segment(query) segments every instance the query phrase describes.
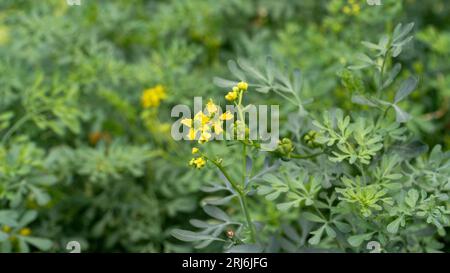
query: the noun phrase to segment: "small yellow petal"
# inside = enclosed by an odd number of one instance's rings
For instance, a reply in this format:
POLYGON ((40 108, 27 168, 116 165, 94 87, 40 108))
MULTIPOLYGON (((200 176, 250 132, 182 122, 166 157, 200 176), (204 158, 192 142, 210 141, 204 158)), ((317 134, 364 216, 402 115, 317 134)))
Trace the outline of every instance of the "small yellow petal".
POLYGON ((199 112, 194 116, 194 120, 197 121, 199 121, 201 124, 203 126, 208 123, 210 119, 208 119, 210 118, 206 115, 201 111, 199 112))
POLYGON ((162 85, 158 85, 154 87, 144 90, 141 97, 141 103, 144 108, 156 107, 160 105, 161 100, 165 99, 166 97, 166 93, 164 88, 162 85))
POLYGON ((220 120, 229 120, 233 118, 235 116, 228 111, 224 113, 220 116, 220 120))
POLYGON ((205 166, 206 162, 206 160, 202 157, 197 157, 199 158, 194 158, 190 160, 189 165, 199 169, 205 166))
POLYGON ((188 140, 195 140, 196 134, 196 132, 192 127, 189 131, 188 135, 187 136, 188 140))
POLYGON ((190 128, 192 127, 193 120, 191 119, 186 118, 181 120, 181 124, 182 124, 190 128))
POLYGON ((223 132, 222 123, 220 121, 216 121, 218 122, 215 122, 213 126, 214 132, 216 134, 220 134, 223 132))
POLYGON ((199 149, 197 147, 193 147, 192 150, 192 154, 195 154, 199 152, 199 149))
POLYGON ((206 106, 208 113, 210 114, 214 113, 218 111, 218 107, 216 106, 212 100, 213 99, 210 99, 206 106))
POLYGON ((237 99, 238 95, 238 93, 234 91, 231 91, 230 93, 229 91, 225 97, 225 99, 229 101, 233 101, 237 99))
POLYGON ((198 142, 201 144, 202 144, 210 140, 211 136, 211 134, 209 132, 205 131, 201 133, 200 137, 198 142))
POLYGON ((240 90, 246 91, 248 88, 248 83, 242 81, 238 83, 237 86, 240 90))

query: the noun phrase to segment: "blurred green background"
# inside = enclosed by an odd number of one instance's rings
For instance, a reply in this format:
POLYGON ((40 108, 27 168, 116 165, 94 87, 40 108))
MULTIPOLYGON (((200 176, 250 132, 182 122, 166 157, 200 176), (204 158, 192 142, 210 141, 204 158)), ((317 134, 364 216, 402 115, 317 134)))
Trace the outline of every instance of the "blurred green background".
MULTIPOLYGON (((146 1, 142 0, 81 0, 81 6, 69 6, 65 0, 32 1, 28 0, 0 0, 0 228, 0 250, 4 252, 29 251, 48 251, 65 252, 66 243, 71 240, 80 241, 83 251, 108 252, 164 252, 193 251, 190 246, 170 237, 171 228, 188 226, 188 219, 202 213, 200 207, 204 196, 199 189, 206 182, 216 176, 214 170, 187 171, 191 145, 170 140, 170 108, 179 103, 192 105, 194 96, 211 97, 223 103, 223 92, 212 83, 213 76, 229 77, 226 60, 244 57, 261 64, 269 54, 277 63, 302 69, 304 77, 304 95, 314 99, 309 109, 324 109, 338 105, 347 110, 352 109, 351 95, 341 83, 341 71, 355 60, 354 54, 362 49, 361 40, 376 41, 382 33, 391 32, 397 23, 415 22, 416 38, 400 57, 405 73, 417 75, 420 80, 419 92, 414 92, 412 102, 405 106, 414 118, 406 125, 430 146, 441 142, 447 150, 450 146, 450 58, 450 3, 445 0, 422 1, 414 0, 381 0, 382 6, 372 6, 361 0, 185 0, 146 1), (144 91, 160 84, 167 96, 148 109, 143 107, 141 97, 144 91)), ((278 104, 278 98, 271 95, 249 94, 254 103, 278 104)), ((281 109, 283 120, 290 108, 281 109)))

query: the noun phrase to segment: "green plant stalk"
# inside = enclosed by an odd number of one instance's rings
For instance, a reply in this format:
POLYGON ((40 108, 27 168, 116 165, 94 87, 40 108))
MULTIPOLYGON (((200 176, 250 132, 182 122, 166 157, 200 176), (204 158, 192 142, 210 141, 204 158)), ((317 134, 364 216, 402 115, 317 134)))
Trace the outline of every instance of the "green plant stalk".
POLYGON ((4 144, 15 132, 16 131, 32 117, 32 115, 31 114, 27 114, 20 119, 6 132, 1 141, 1 144, 4 144))
POLYGON ((324 152, 318 152, 320 153, 310 154, 312 155, 307 155, 303 156, 298 154, 290 154, 290 158, 301 159, 306 159, 313 158, 322 154, 324 154, 324 152))
POLYGON ((389 106, 384 110, 382 114, 379 115, 377 120, 375 124, 378 126, 381 125, 382 120, 386 118, 388 112, 392 107, 391 105, 389 106))
POLYGON ((243 184, 245 185, 246 178, 247 176, 246 171, 247 159, 246 144, 243 142, 242 141, 243 149, 242 153, 243 159, 243 184))
POLYGON ((245 199, 245 195, 241 195, 243 196, 240 196, 240 200, 243 211, 246 218, 247 224, 249 226, 250 234, 252 242, 256 242, 256 230, 252 221, 249 211, 246 198, 245 199))
POLYGON ((380 72, 379 86, 377 94, 377 96, 380 100, 381 98, 381 92, 383 88, 383 82, 384 72, 386 65, 387 59, 389 55, 391 48, 391 38, 389 38, 388 47, 387 51, 386 49, 386 53, 383 57, 383 61, 380 72))
POLYGON ((253 224, 253 222, 250 215, 248 207, 245 193, 242 187, 239 186, 231 177, 219 162, 212 160, 208 159, 205 155, 205 159, 206 158, 212 162, 223 174, 230 183, 233 188, 238 194, 242 209, 248 225, 252 242, 256 242, 256 230, 253 224))
POLYGON ((273 89, 275 93, 276 93, 282 97, 289 101, 293 104, 297 106, 299 106, 300 105, 298 101, 295 101, 287 96, 283 94, 279 91, 275 89, 273 89))
POLYGON ((29 112, 26 114, 21 118, 7 131, 3 137, 0 142, 1 145, 5 144, 8 139, 19 129, 28 121, 33 118, 33 116, 43 113, 43 112, 51 110, 51 108, 49 108, 45 107, 35 112, 29 112))
POLYGON ((367 184, 367 180, 366 175, 364 169, 364 167, 359 163, 355 164, 359 170, 361 175, 362 175, 364 183, 365 186, 367 184))

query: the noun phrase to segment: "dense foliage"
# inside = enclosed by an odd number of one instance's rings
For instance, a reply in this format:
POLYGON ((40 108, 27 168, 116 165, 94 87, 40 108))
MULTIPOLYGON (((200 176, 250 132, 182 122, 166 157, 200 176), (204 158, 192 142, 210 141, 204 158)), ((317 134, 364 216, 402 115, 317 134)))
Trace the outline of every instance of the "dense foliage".
POLYGON ((68 241, 78 241, 83 251, 109 252, 252 251, 283 252, 325 251, 348 252, 370 252, 375 241, 383 252, 430 252, 450 250, 449 220, 450 212, 450 78, 449 74, 450 40, 450 6, 447 1, 383 0, 380 6, 370 5, 364 0, 226 0, 151 0, 81 1, 81 5, 69 6, 65 0, 34 1, 20 0, 0 0, 0 252, 50 251, 65 252, 68 241), (249 105, 279 105, 280 140, 275 150, 267 149, 263 141, 250 139, 246 133, 244 112, 249 105), (170 116, 172 107, 179 104, 193 106, 195 95, 203 98, 206 110, 180 122, 187 128, 198 122, 204 127, 200 131, 187 129, 191 138, 199 133, 200 141, 175 141, 171 134, 172 124, 178 120, 170 116), (226 112, 213 122, 219 107, 232 103, 238 108, 233 134, 245 136, 241 140, 213 141, 211 134, 224 134, 221 125, 235 115, 226 112))

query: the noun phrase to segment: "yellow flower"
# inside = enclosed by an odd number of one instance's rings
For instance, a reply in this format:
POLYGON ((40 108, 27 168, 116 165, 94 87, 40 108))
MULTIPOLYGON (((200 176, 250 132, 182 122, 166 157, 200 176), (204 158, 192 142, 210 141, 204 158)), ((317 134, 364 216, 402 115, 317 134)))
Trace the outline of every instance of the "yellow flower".
POLYGON ((220 115, 219 119, 223 121, 224 120, 229 120, 233 118, 235 116, 228 111, 226 112, 221 115, 220 115))
POLYGON ((222 125, 222 121, 218 120, 216 120, 212 125, 212 127, 214 131, 215 134, 221 134, 223 131, 222 125))
POLYGON ((27 228, 22 228, 19 232, 20 235, 23 236, 29 236, 31 233, 31 229, 27 228))
POLYGON ((358 4, 354 4, 352 7, 352 9, 353 13, 357 15, 358 14, 360 13, 360 6, 358 4))
POLYGON ((240 90, 246 91, 248 88, 248 83, 242 81, 238 83, 237 86, 240 90))
POLYGON ((211 134, 207 131, 203 131, 200 136, 199 140, 197 141, 201 144, 202 144, 210 140, 211 136, 211 134))
MULTIPOLYGON (((202 111, 197 112, 192 120, 187 118, 181 120, 182 124, 190 128, 189 132, 187 136, 188 140, 193 140, 197 139, 198 143, 202 144, 211 140, 212 138, 212 134, 220 134, 224 131, 222 127, 223 125, 223 121, 226 120, 233 119, 234 115, 228 111, 222 114, 218 115, 220 108, 211 100, 209 100, 206 109, 209 115, 207 115, 202 111)), ((193 153, 199 151, 194 149, 193 149, 193 153)))
POLYGON ((191 128, 193 124, 193 120, 191 119, 186 118, 181 120, 181 124, 182 124, 190 128, 191 128))
POLYGON ((206 106, 208 113, 211 114, 215 113, 219 110, 218 109, 217 105, 215 105, 212 99, 210 99, 206 106))
POLYGON ((194 121, 199 121, 202 127, 206 125, 210 120, 210 118, 201 111, 197 113, 194 117, 194 121))
POLYGON ((225 99, 229 101, 233 101, 237 99, 238 95, 238 93, 234 91, 230 91, 230 93, 229 91, 225 97, 225 99))
POLYGON ((199 143, 203 143, 207 141, 211 138, 211 136, 208 132, 210 129, 210 124, 209 124, 211 119, 201 111, 194 116, 194 119, 188 119, 186 118, 181 120, 181 123, 186 126, 190 128, 187 138, 190 140, 195 140, 196 136, 197 136, 197 132, 201 132, 199 143))
POLYGON ((147 89, 144 91, 141 97, 141 103, 144 108, 156 107, 160 105, 161 100, 165 99, 166 98, 166 94, 165 89, 162 85, 158 85, 154 87, 147 89))
POLYGON ((195 140, 196 136, 196 131, 192 128, 191 127, 187 136, 188 140, 195 140))
POLYGON ((12 230, 10 226, 5 225, 5 226, 2 227, 2 231, 6 233, 8 233, 12 230))
POLYGON ((193 147, 192 150, 192 154, 195 154, 199 152, 199 148, 195 147, 193 147))
POLYGON ((198 169, 199 169, 205 166, 206 162, 206 161, 203 157, 199 157, 197 158, 192 158, 189 163, 189 165, 194 167, 198 169))

